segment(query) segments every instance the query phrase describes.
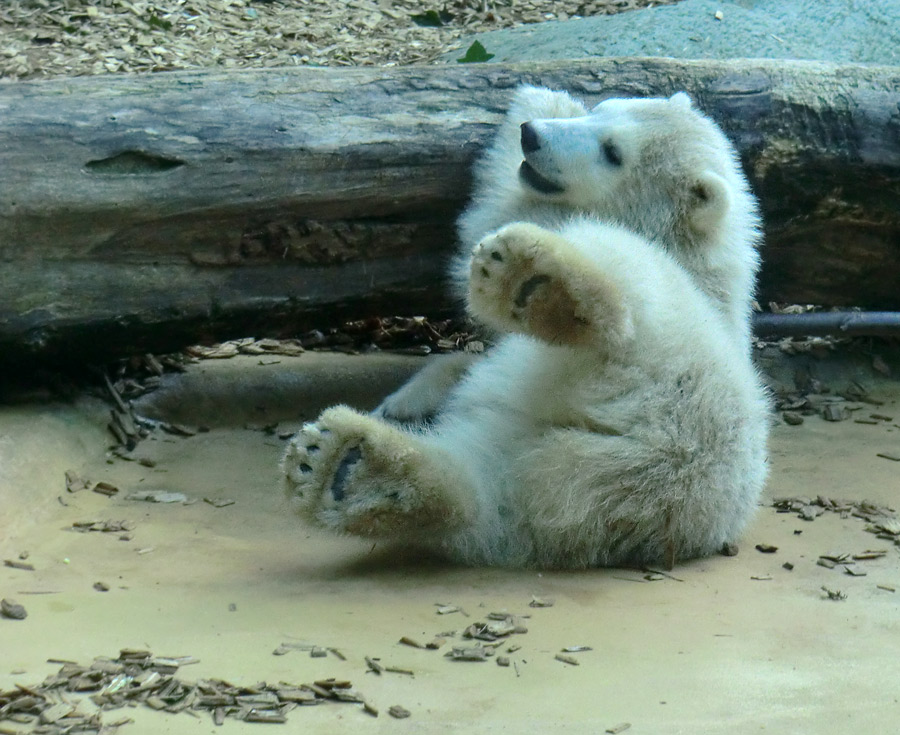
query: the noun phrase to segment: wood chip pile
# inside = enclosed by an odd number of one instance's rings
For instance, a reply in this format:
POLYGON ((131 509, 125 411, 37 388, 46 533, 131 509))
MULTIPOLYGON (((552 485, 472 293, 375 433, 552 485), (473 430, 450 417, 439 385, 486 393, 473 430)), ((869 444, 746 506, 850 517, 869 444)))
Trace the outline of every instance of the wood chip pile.
MULTIPOLYGON (((33 732, 54 735, 72 732, 87 733, 109 732, 132 721, 130 717, 120 717, 113 722, 104 722, 102 716, 106 712, 139 705, 171 713, 189 712, 195 714, 205 711, 218 726, 230 717, 245 722, 270 723, 286 723, 288 712, 300 706, 345 702, 363 704, 367 713, 377 716, 377 710, 366 702, 349 681, 327 679, 300 685, 281 682, 274 686, 263 682, 250 686, 240 686, 218 679, 200 679, 194 682, 182 680, 176 675, 179 668, 198 661, 190 657, 155 657, 150 651, 123 649, 116 659, 98 657, 88 666, 69 661, 59 661, 63 668, 36 687, 19 686, 13 690, 0 692, 0 721, 34 726, 33 732), (99 711, 83 712, 74 696, 87 693, 99 711)), ((0 725, 2 732, 11 731, 0 725)))
MULTIPOLYGON (((801 520, 812 521, 827 512, 837 513, 841 518, 855 517, 867 522, 866 530, 880 539, 888 541, 900 546, 900 519, 894 509, 867 501, 839 500, 820 495, 814 498, 804 497, 794 497, 776 498, 772 503, 779 513, 795 513, 801 520)), ((879 552, 873 552, 879 556, 884 555, 879 552)))
POLYGON ((296 339, 266 339, 242 338, 209 346, 199 345, 188 347, 185 352, 192 359, 226 359, 239 355, 262 355, 298 356, 307 350, 336 351, 350 353, 369 352, 382 350, 400 353, 424 355, 457 351, 482 352, 485 345, 472 334, 473 325, 461 319, 431 320, 421 316, 409 317, 378 317, 346 322, 340 327, 307 332, 296 339))
POLYGON ((0 53, 0 78, 17 79, 57 76, 76 76, 123 72, 154 72, 180 69, 309 66, 407 65, 433 62, 441 54, 459 44, 460 37, 494 29, 572 17, 614 13, 650 5, 670 4, 676 0, 559 0, 551 4, 540 0, 458 0, 430 3, 425 0, 280 0, 266 2, 259 0, 9 0, 0 5, 0 35, 5 39, 0 53))

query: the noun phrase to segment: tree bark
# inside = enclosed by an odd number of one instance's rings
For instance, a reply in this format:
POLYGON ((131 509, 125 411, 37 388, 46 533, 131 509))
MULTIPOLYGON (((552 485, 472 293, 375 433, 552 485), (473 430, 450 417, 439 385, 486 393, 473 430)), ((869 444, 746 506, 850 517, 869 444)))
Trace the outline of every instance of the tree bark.
POLYGON ((276 335, 376 313, 445 313, 454 307, 443 287, 444 264, 454 247, 454 219, 466 202, 471 164, 501 119, 512 91, 522 81, 571 91, 593 104, 608 96, 689 93, 734 139, 763 210, 766 238, 759 300, 900 309, 900 68, 745 60, 600 59, 587 61, 394 68, 305 69, 91 77, 0 85, 0 355, 25 359, 176 349, 191 340, 276 335))

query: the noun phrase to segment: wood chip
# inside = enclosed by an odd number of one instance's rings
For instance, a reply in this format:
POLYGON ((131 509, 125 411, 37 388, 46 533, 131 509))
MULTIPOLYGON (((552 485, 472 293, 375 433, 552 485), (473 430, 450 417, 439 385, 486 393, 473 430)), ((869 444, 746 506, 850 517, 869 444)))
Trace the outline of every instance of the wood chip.
POLYGON ((95 520, 79 521, 72 524, 73 529, 80 532, 89 532, 94 531, 104 533, 120 533, 124 531, 128 532, 133 530, 136 526, 135 522, 125 520, 119 521, 115 521, 109 520, 105 521, 95 520))
POLYGON ((724 543, 720 550, 720 554, 724 556, 732 557, 738 555, 739 551, 738 545, 734 543, 724 543))
POLYGON ((149 502, 156 503, 182 503, 188 500, 186 495, 182 493, 163 490, 144 490, 132 492, 124 498, 127 500, 149 502))
POLYGON ((285 688, 276 690, 279 699, 284 702, 294 702, 300 704, 310 703, 315 701, 316 697, 315 693, 307 689, 299 688, 285 688))
POLYGON ((826 594, 826 599, 833 600, 845 600, 847 596, 845 593, 839 590, 832 590, 827 587, 823 586, 821 588, 826 594))
POLYGON ((40 721, 45 724, 53 724, 75 711, 75 706, 71 704, 61 702, 44 709, 40 714, 40 721))
POLYGON ((761 553, 769 554, 777 552, 778 547, 773 545, 767 544, 758 544, 754 547, 761 553))
POLYGON ((413 676, 416 674, 412 670, 394 666, 387 666, 383 668, 387 672, 400 674, 409 676, 413 676))
MULTIPOLYGON (((288 652, 297 650, 304 651, 310 651, 315 648, 314 644, 294 642, 282 642, 277 648, 273 650, 273 655, 279 656, 287 654, 288 652)), ((236 605, 234 609, 236 610, 236 605)))
POLYGON ((497 665, 503 667, 510 667, 510 659, 505 656, 497 656, 496 661, 497 665))
POLYGON ((101 481, 95 484, 92 489, 96 493, 111 497, 119 493, 119 488, 110 483, 101 481))
POLYGON ((106 583, 99 581, 93 584, 93 589, 100 592, 105 592, 109 591, 109 587, 106 583))
POLYGON ((563 648, 562 651, 564 653, 575 653, 591 651, 593 650, 591 646, 577 645, 563 648))
POLYGON ((613 735, 617 735, 631 728, 631 723, 625 722, 616 725, 612 727, 606 729, 604 732, 613 735))
POLYGON ((80 476, 72 470, 65 471, 65 481, 67 492, 74 493, 87 489, 91 483, 80 476))
POLYGON ((841 552, 829 552, 821 555, 820 554, 820 558, 839 563, 845 562, 849 557, 849 553, 841 552))
POLYGON ((555 600, 551 598, 541 598, 533 596, 531 601, 529 603, 529 607, 536 608, 542 608, 551 607, 555 604, 555 600))
POLYGON ((411 712, 405 708, 399 705, 392 705, 388 710, 389 715, 397 719, 404 719, 410 717, 411 712))
POLYGON ((159 427, 167 433, 178 436, 189 437, 194 436, 201 431, 199 428, 189 426, 182 424, 160 422, 159 427))
POLYGON ((893 461, 900 462, 900 453, 890 452, 883 452, 875 454, 876 456, 893 461))
POLYGON ((379 710, 373 705, 369 702, 364 700, 363 703, 363 708, 366 713, 374 717, 379 717, 379 710))
POLYGON ((22 570, 30 571, 34 571, 36 569, 32 564, 20 561, 6 559, 4 562, 4 566, 12 568, 22 570))
POLYGON ((869 560, 882 558, 887 554, 887 550, 866 550, 858 554, 854 554, 852 558, 855 560, 869 560))
POLYGON ((251 709, 243 718, 245 722, 266 723, 286 723, 288 718, 278 710, 263 710, 251 709))
POLYGON ((805 505, 800 509, 799 516, 802 520, 809 521, 813 521, 824 512, 824 509, 810 505, 805 505))
POLYGON ((223 499, 203 497, 203 501, 217 508, 221 508, 236 504, 236 501, 232 499, 223 499))
POLYGON ((883 590, 893 593, 896 592, 896 588, 892 586, 880 584, 879 583, 876 587, 883 590))
POLYGON ((576 666, 580 665, 580 662, 573 656, 562 653, 557 653, 554 658, 559 661, 565 663, 569 665, 576 666))
POLYGON ((366 656, 365 661, 369 670, 377 675, 381 675, 384 671, 384 666, 379 663, 377 659, 366 656))
POLYGON ((416 648, 424 648, 425 646, 416 640, 408 636, 404 636, 399 639, 399 643, 408 646, 416 648))
POLYGON ((823 417, 826 421, 837 422, 846 420, 850 417, 850 413, 846 406, 834 403, 829 403, 824 406, 823 411, 823 417))
POLYGON ((485 661, 488 657, 488 652, 483 646, 465 647, 454 646, 445 656, 451 660, 462 661, 485 661))

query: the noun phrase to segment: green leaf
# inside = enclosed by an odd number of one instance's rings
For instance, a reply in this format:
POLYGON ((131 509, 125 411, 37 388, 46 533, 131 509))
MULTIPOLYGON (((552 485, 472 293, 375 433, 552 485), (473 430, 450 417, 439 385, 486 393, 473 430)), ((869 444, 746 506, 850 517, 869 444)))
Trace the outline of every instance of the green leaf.
POLYGON ((428 27, 440 27, 453 20, 453 15, 445 10, 438 11, 434 10, 429 10, 421 14, 415 14, 411 16, 412 20, 418 25, 428 27))
POLYGON ((155 28, 159 28, 166 31, 171 30, 172 26, 171 22, 160 18, 154 14, 151 14, 147 22, 150 27, 155 28))
POLYGON ((488 61, 496 55, 487 53, 483 45, 479 41, 474 41, 463 57, 457 59, 458 63, 479 63, 488 61))

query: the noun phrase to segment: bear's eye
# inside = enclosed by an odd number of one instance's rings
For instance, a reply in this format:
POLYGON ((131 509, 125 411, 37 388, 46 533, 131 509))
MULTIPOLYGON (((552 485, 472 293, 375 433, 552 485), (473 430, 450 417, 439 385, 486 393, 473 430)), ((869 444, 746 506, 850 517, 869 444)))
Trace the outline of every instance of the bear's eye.
POLYGON ((603 153, 606 160, 609 164, 616 166, 621 166, 623 161, 620 149, 610 140, 603 141, 602 147, 603 153))

